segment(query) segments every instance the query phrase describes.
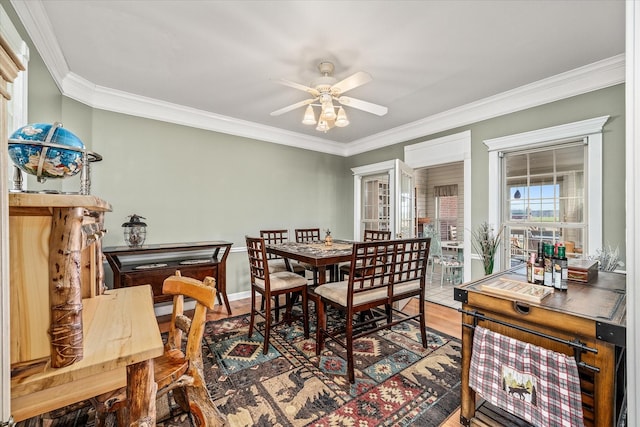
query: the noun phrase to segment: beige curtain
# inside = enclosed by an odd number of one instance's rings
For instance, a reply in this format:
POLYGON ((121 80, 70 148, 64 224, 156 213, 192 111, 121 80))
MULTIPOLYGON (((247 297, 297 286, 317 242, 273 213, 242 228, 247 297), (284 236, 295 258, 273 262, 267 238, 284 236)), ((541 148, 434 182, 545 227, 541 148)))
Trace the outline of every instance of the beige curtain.
POLYGON ((446 185, 434 186, 434 196, 436 197, 458 196, 458 185, 456 184, 452 184, 450 185, 446 185))

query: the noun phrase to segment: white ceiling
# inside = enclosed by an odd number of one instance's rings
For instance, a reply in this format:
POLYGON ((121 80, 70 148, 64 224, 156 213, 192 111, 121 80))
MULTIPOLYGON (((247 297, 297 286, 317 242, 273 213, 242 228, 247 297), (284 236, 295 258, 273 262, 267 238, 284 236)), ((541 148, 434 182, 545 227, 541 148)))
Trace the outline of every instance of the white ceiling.
POLYGON ((617 83, 624 80, 624 0, 461 1, 142 1, 12 0, 13 6, 63 93, 90 106, 327 152, 348 155, 473 122, 617 83), (275 82, 282 77, 308 86, 319 74, 316 64, 327 59, 335 64, 338 81, 360 70, 370 73, 373 81, 346 93, 350 96, 389 107, 388 115, 381 117, 346 107, 351 125, 323 133, 301 123, 304 107, 274 118, 268 113, 307 98, 307 93, 275 82))

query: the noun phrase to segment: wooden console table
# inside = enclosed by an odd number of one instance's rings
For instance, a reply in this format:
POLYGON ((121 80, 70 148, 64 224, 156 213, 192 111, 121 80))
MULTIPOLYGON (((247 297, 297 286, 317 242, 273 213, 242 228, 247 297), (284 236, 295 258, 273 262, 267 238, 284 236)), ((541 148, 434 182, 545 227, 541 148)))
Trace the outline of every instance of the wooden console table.
POLYGON ((174 274, 176 270, 180 270, 183 276, 191 277, 201 280, 208 276, 213 277, 216 281, 218 300, 221 305, 223 299, 228 315, 232 314, 226 291, 226 262, 232 243, 224 241, 207 241, 199 242, 145 245, 137 248, 133 248, 126 246, 106 247, 102 250, 113 271, 113 285, 115 289, 125 287, 147 284, 152 286, 154 297, 154 303, 171 301, 173 297, 162 294, 162 286, 164 279, 174 274), (205 251, 212 253, 204 257, 195 253, 205 251))
POLYGON ((581 384, 584 424, 588 426, 615 426, 626 408, 625 396, 626 298, 626 278, 624 274, 600 272, 596 281, 584 284, 569 281, 567 292, 557 291, 543 298, 540 303, 524 302, 511 297, 492 294, 483 289, 483 284, 488 284, 502 278, 526 282, 525 267, 518 267, 454 288, 455 300, 462 302, 463 337, 462 342, 462 381, 460 422, 464 425, 485 425, 476 421, 476 392, 469 387, 469 372, 472 349, 474 326, 478 325, 503 335, 572 356, 576 355, 576 341, 595 351, 579 350, 577 359, 586 365, 578 364, 581 384))

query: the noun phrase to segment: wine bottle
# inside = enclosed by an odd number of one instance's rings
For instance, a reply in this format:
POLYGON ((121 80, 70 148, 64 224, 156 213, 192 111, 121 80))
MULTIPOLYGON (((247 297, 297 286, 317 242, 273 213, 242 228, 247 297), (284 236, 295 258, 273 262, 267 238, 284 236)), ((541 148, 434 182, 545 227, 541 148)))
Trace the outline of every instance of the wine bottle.
POLYGON ((534 269, 536 262, 536 253, 530 253, 529 260, 528 258, 527 265, 527 279, 528 283, 534 283, 534 269))
POLYGON ((565 291, 568 289, 568 261, 566 257, 565 250, 566 250, 564 246, 559 246, 557 255, 554 259, 554 288, 565 291))
POLYGON ((533 283, 540 285, 544 283, 544 270, 543 247, 544 243, 540 241, 538 245, 537 257, 534 264, 533 269, 533 283))
POLYGON ((553 260, 552 262, 553 254, 553 244, 544 244, 544 285, 551 287, 553 286, 553 260))

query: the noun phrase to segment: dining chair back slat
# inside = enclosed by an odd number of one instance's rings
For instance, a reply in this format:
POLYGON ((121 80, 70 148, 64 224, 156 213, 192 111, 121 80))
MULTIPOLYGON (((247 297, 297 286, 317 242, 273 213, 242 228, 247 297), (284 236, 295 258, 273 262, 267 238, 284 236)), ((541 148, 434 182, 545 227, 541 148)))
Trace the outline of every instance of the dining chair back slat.
MULTIPOLYGON (((260 230, 260 237, 263 238, 266 244, 280 244, 288 241, 288 230, 284 229, 275 229, 273 230, 260 230)), ((281 257, 277 255, 271 253, 267 253, 268 260, 275 259, 281 259, 281 257)))
POLYGON ((365 229, 364 232, 363 237, 363 241, 389 240, 391 239, 391 231, 375 230, 365 229))
POLYGON ((320 228, 309 228, 307 229, 295 229, 295 237, 297 243, 305 243, 317 241, 320 241, 320 228))
MULTIPOLYGON (((374 230, 366 229, 364 231, 364 238, 363 236, 365 242, 370 241, 387 240, 391 239, 391 231, 374 230)), ((345 263, 339 266, 339 272, 340 280, 344 280, 344 278, 348 275, 350 271, 350 267, 351 263, 345 263)))

